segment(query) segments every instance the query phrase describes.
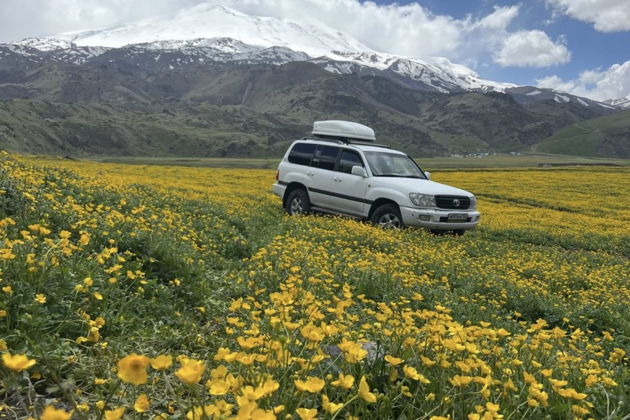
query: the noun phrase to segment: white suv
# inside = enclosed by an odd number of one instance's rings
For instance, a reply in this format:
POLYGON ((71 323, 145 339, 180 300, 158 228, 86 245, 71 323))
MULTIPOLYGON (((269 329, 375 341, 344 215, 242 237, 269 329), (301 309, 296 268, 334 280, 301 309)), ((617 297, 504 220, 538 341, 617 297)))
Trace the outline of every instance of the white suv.
POLYGON ((373 129, 360 124, 343 121, 315 121, 312 138, 306 138, 293 142, 279 165, 273 190, 275 194, 282 198, 284 207, 290 215, 306 213, 313 210, 371 220, 382 227, 400 228, 404 226, 415 226, 427 228, 437 233, 449 231, 459 234, 476 227, 481 215, 476 209, 476 200, 474 195, 466 191, 431 181, 429 172, 425 172, 405 153, 371 143, 375 140, 373 129))

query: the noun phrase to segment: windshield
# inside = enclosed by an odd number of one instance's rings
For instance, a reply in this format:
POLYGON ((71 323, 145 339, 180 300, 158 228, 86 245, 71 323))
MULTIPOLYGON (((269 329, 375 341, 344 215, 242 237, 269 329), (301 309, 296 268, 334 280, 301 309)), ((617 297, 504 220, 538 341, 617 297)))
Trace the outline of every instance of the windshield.
POLYGON ((364 152, 370 168, 374 176, 389 177, 399 177, 427 179, 419 167, 411 158, 406 155, 402 154, 382 152, 364 152))

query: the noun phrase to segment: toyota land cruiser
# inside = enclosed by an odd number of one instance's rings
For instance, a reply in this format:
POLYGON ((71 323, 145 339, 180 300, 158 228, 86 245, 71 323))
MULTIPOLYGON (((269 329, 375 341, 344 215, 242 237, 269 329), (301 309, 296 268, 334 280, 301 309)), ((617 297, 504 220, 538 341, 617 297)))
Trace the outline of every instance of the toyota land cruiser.
POLYGON ((480 214, 476 209, 476 200, 474 195, 466 191, 431 181, 429 172, 423 171, 408 154, 375 143, 374 131, 366 126, 348 121, 320 121, 314 123, 313 136, 293 142, 279 165, 273 190, 275 194, 282 198, 284 209, 292 215, 318 211, 370 220, 380 226, 394 228, 413 226, 427 228, 437 233, 449 231, 459 234, 476 227, 480 219, 480 214))

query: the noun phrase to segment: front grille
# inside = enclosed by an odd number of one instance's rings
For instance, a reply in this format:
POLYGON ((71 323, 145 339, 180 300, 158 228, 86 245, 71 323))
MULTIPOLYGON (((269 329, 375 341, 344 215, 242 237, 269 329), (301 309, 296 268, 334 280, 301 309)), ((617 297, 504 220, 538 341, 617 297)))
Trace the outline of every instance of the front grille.
POLYGON ((436 204, 438 208, 451 209, 468 209, 470 205, 470 200, 468 197, 460 196, 445 196, 438 195, 436 198, 436 204))

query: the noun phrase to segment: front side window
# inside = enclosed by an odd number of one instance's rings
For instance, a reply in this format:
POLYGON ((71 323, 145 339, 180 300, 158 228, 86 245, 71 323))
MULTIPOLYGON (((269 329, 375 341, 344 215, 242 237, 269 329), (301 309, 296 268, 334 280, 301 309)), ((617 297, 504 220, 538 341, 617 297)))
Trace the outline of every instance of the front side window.
POLYGON ((364 152, 370 168, 373 175, 383 177, 400 177, 426 179, 424 174, 416 163, 408 156, 403 154, 383 152, 364 152))
POLYGON ((338 169, 341 173, 342 172, 350 174, 353 166, 359 166, 364 167, 361 157, 355 152, 346 150, 343 150, 340 157, 338 169))
POLYGON ((338 147, 318 145, 312 160, 311 166, 323 169, 330 170, 334 170, 337 158, 339 151, 338 147))
POLYGON ((301 165, 310 165, 312 158, 316 148, 316 144, 300 143, 296 143, 289 154, 288 158, 289 162, 301 165))

